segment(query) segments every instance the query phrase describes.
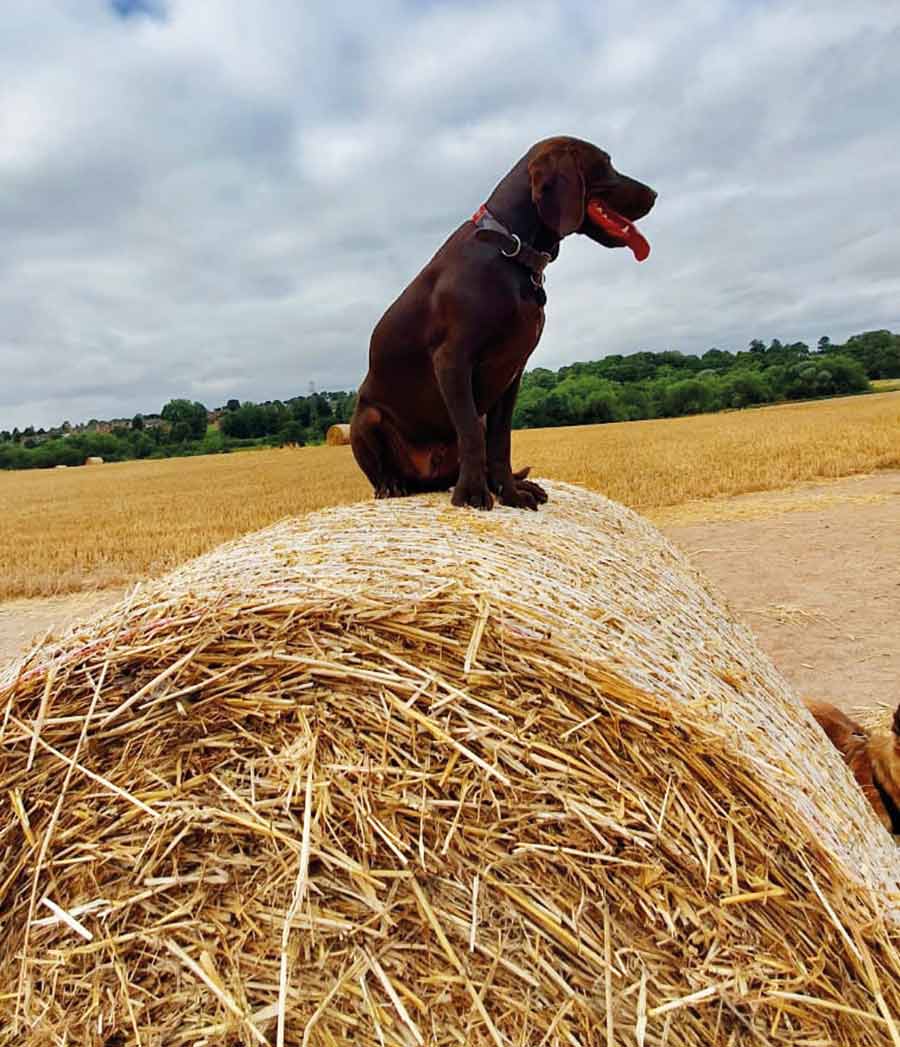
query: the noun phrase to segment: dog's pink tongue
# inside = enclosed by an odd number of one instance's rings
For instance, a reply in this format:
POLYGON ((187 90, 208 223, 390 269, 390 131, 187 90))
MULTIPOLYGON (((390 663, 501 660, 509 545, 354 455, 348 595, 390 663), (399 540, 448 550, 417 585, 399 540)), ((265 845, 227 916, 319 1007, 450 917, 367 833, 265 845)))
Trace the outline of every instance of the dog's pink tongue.
POLYGON ((588 217, 597 225, 610 235, 624 242, 632 251, 638 263, 644 260, 650 255, 650 245, 634 224, 620 215, 606 204, 596 200, 590 200, 587 206, 588 217))

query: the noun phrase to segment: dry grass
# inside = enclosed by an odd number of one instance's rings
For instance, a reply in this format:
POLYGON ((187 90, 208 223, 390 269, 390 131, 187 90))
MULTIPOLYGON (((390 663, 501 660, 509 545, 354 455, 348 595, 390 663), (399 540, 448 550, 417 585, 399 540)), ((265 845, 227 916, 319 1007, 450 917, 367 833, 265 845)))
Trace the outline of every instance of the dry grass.
POLYGON ((514 448, 516 460, 533 463, 536 473, 583 484, 640 511, 680 504, 692 500, 782 488, 807 480, 836 477, 900 466, 900 398, 890 394, 773 406, 755 410, 633 423, 517 433, 514 448))
MULTIPOLYGON (((173 460, 111 464, 96 468, 0 474, 0 599, 118 585, 167 569, 222 542, 283 517, 367 497, 369 490, 347 447, 319 447, 173 460)), ((805 480, 836 477, 900 465, 900 396, 883 394, 680 419, 514 433, 514 461, 531 464, 535 474, 583 484, 642 511, 707 498, 784 487, 805 480)))
POLYGON ((519 1047, 739 1047, 879 1047, 900 1044, 900 932, 896 850, 834 750, 773 668, 678 552, 644 519, 583 490, 555 484, 543 513, 458 513, 440 496, 338 509, 281 524, 226 546, 137 592, 93 622, 0 674, 0 794, 9 799, 0 839, 0 1042, 24 1047, 219 1044, 519 1047))
POLYGON ((353 462, 348 447, 316 447, 142 462, 111 463, 97 468, 0 473, 0 502, 6 508, 0 519, 0 599, 114 586, 167 569, 234 537, 283 517, 366 497, 367 484, 353 462))

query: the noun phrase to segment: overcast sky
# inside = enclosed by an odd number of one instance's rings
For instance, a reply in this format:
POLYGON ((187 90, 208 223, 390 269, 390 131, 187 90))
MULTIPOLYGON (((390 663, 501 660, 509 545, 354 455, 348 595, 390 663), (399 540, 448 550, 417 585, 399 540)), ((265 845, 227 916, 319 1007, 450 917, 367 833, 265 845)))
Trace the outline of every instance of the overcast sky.
POLYGON ((183 395, 215 407, 231 397, 260 400, 357 385, 365 371, 369 334, 384 308, 535 140, 564 132, 608 148, 618 168, 656 187, 658 206, 641 224, 654 250, 645 264, 573 235, 548 272, 547 330, 530 364, 550 367, 637 349, 743 349, 751 338, 815 341, 882 327, 900 330, 900 4, 893 0, 647 0, 643 2, 330 2, 287 0, 5 0, 0 15, 0 429, 157 411, 167 399, 183 395))

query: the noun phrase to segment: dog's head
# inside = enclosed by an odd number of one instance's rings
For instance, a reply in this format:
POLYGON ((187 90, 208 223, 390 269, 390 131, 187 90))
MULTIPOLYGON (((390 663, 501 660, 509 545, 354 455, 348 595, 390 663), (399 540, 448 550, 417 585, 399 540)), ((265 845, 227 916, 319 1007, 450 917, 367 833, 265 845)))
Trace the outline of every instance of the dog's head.
POLYGON ((609 154, 588 142, 568 137, 556 137, 537 143, 528 154, 527 164, 533 202, 543 223, 559 238, 578 232, 609 248, 629 246, 639 262, 649 254, 649 245, 633 223, 648 214, 656 199, 656 192, 646 185, 619 172, 613 167, 609 154))

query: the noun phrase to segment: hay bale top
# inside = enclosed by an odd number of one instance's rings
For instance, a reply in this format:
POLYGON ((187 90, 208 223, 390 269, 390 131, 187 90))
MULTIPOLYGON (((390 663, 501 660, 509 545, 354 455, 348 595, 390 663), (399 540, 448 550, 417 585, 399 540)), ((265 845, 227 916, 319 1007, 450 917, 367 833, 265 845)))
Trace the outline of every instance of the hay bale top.
POLYGON ((149 586, 1 675, 0 790, 11 798, 0 900, 7 924, 0 945, 0 1042, 141 1043, 468 1044, 897 1044, 900 997, 897 854, 843 764, 770 663, 688 563, 645 521, 616 504, 568 485, 550 484, 551 503, 538 513, 455 511, 444 495, 339 508, 278 525, 220 548, 149 586))
POLYGON ((350 444, 350 425, 341 423, 330 426, 326 433, 326 444, 335 446, 350 444))
POLYGON ((85 459, 85 465, 95 465, 104 464, 104 458, 101 456, 90 456, 85 459))

